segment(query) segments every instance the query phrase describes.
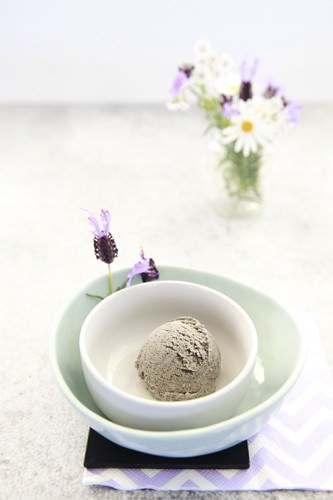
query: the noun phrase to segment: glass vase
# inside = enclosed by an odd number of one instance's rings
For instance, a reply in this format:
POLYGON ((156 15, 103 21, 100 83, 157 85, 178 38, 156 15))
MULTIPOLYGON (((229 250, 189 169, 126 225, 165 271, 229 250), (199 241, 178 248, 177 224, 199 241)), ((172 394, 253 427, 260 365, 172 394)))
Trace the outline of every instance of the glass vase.
POLYGON ((223 215, 231 217, 243 217, 257 214, 261 208, 262 202, 262 172, 263 154, 261 150, 256 153, 250 153, 247 157, 241 152, 235 152, 232 146, 226 146, 222 153, 219 157, 215 168, 213 184, 213 204, 216 210, 223 215))

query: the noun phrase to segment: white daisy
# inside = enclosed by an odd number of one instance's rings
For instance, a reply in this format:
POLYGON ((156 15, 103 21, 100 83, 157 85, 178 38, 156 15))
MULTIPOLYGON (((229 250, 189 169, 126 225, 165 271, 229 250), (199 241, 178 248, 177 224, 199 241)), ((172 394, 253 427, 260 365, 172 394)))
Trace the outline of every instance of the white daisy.
POLYGON ((282 100, 279 96, 275 96, 271 98, 266 98, 261 96, 259 97, 254 97, 252 100, 252 106, 254 111, 264 120, 268 122, 277 122, 282 111, 284 107, 282 100))
POLYGON ((230 55, 225 53, 224 53, 220 55, 220 63, 224 70, 228 71, 232 71, 234 67, 234 63, 230 55))
POLYGON ((205 84, 211 77, 207 68, 205 65, 196 65, 194 69, 192 74, 192 78, 195 83, 201 84, 205 84))
POLYGON ((213 51, 210 42, 206 40, 200 40, 195 44, 194 49, 195 62, 198 63, 205 61, 206 61, 209 56, 213 51))
POLYGON ((166 104, 167 109, 171 110, 172 111, 185 111, 189 109, 190 105, 184 94, 178 94, 178 95, 171 98, 166 104))
POLYGON ((216 79, 215 83, 215 87, 218 94, 222 94, 226 96, 234 96, 238 94, 241 82, 238 74, 228 71, 223 73, 220 77, 216 79))
POLYGON ((247 104, 250 101, 240 101, 239 106, 239 114, 233 116, 231 125, 223 129, 223 143, 226 144, 234 143, 234 148, 235 152, 242 152, 245 157, 249 156, 250 153, 257 153, 260 146, 265 147, 269 145, 271 137, 270 128, 253 110, 251 105, 247 104))
POLYGON ((211 50, 207 55, 207 64, 213 72, 219 65, 219 59, 218 55, 216 51, 211 50))
POLYGON ((202 66, 195 66, 192 77, 191 77, 194 83, 205 88, 206 94, 212 97, 219 97, 220 94, 216 86, 216 77, 214 73, 209 66, 205 66, 201 65, 202 66))

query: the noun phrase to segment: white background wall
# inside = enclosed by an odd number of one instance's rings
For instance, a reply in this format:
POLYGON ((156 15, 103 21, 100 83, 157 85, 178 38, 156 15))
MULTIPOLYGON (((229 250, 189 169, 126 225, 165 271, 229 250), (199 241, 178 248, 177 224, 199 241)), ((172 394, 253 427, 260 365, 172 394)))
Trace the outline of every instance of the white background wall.
POLYGON ((261 76, 273 76, 285 86, 290 99, 323 101, 332 99, 333 75, 333 0, 277 0, 273 1, 263 0, 137 0, 0 0, 0 102, 105 102, 144 102, 165 100, 178 63, 191 59, 193 44, 199 39, 208 39, 222 52, 229 52, 239 63, 244 56, 252 57, 257 56, 261 59, 261 76))

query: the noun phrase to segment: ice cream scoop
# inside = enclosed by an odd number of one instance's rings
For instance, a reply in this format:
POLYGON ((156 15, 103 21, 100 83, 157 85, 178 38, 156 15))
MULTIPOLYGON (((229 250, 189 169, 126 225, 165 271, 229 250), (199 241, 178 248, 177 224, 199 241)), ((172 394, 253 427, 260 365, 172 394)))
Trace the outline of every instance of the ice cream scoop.
POLYGON ((163 324, 151 332, 141 349, 136 362, 136 368, 148 391, 155 399, 165 401, 178 401, 192 399, 207 395, 215 391, 217 378, 221 370, 221 356, 219 348, 212 334, 195 318, 188 316, 183 316, 163 324))

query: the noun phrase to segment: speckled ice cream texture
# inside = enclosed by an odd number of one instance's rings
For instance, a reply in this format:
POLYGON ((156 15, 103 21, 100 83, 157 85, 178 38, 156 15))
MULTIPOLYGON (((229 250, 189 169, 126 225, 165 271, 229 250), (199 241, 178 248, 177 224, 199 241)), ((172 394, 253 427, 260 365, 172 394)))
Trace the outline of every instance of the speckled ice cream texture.
POLYGON ((217 378, 221 370, 221 356, 219 348, 213 335, 196 318, 184 316, 163 324, 151 332, 143 346, 136 361, 136 368, 148 391, 155 399, 165 401, 178 401, 192 399, 207 395, 215 391, 217 378))

